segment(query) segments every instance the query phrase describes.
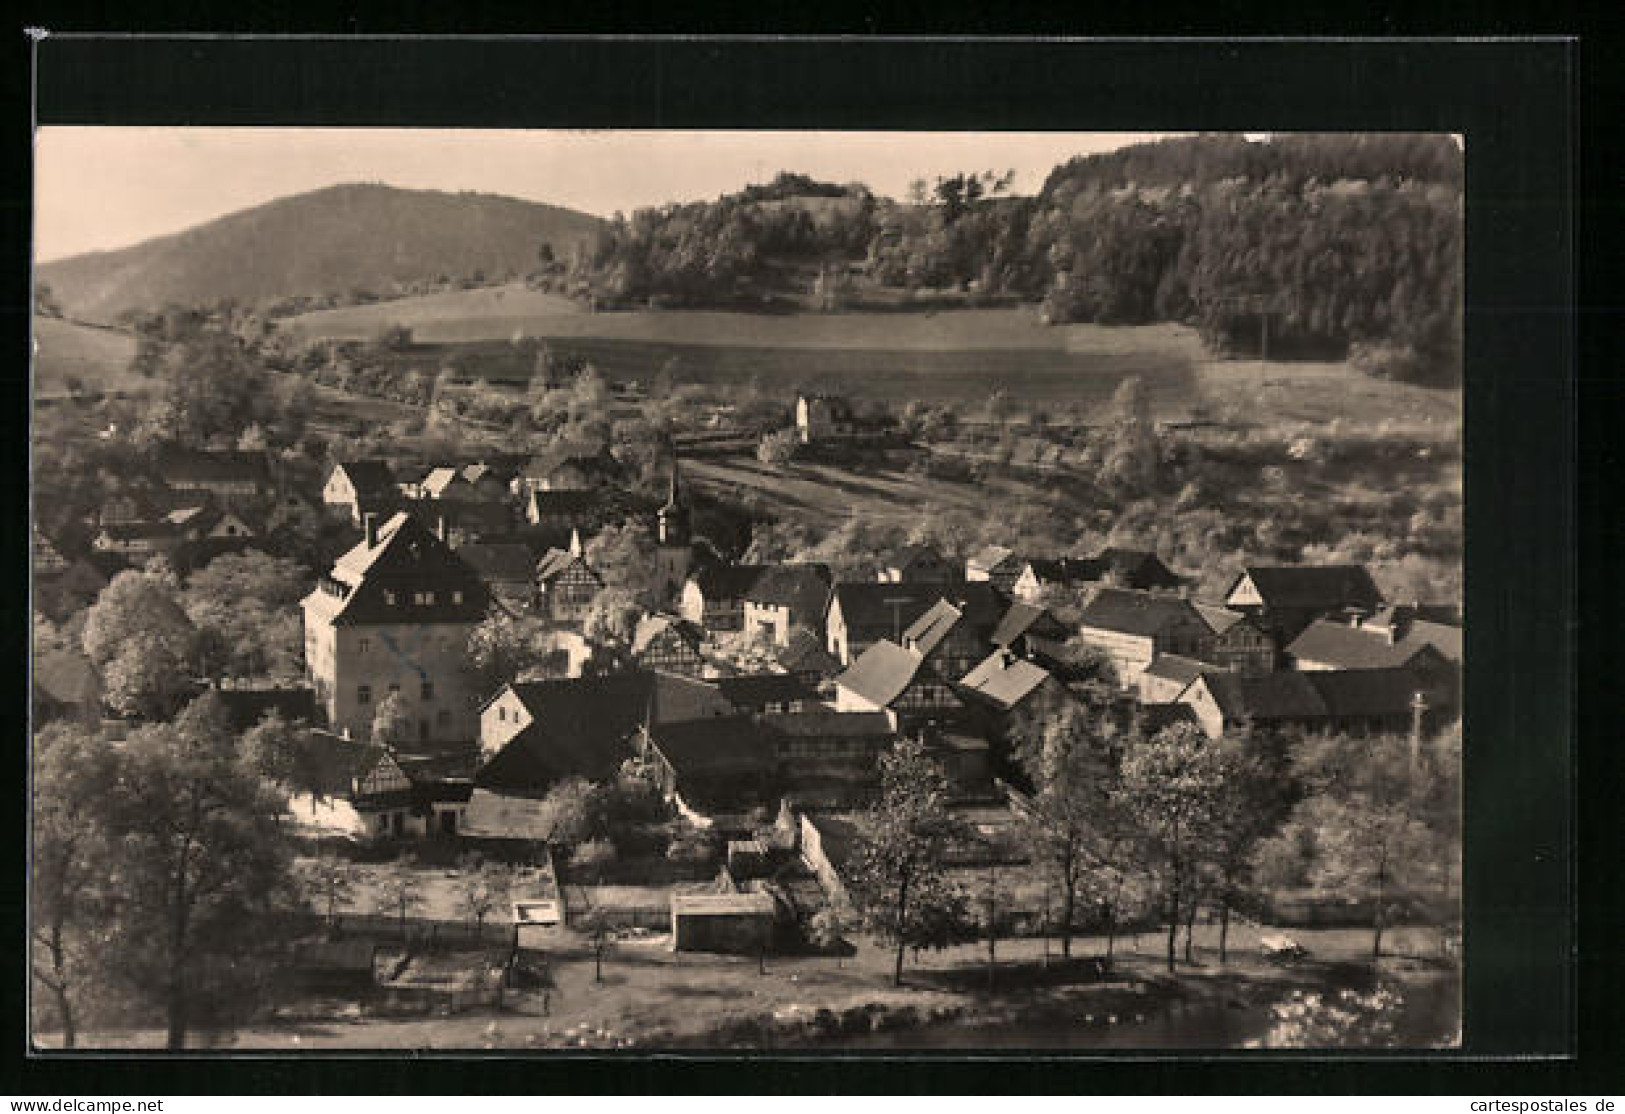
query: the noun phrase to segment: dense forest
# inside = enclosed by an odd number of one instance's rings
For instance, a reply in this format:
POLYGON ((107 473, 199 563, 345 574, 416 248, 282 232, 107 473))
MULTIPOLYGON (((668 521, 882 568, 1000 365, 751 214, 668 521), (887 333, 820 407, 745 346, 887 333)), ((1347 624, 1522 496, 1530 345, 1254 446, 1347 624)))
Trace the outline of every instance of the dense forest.
POLYGON ((1450 136, 1390 135, 1288 135, 1257 142, 1233 135, 1174 138, 1075 159, 1056 168, 1035 197, 1007 197, 1008 176, 974 171, 915 185, 903 202, 878 198, 860 185, 835 186, 791 174, 718 200, 648 209, 612 221, 568 266, 576 289, 607 305, 693 306, 760 303, 782 295, 811 295, 822 309, 855 304, 884 291, 954 291, 972 301, 1038 301, 1051 322, 1141 323, 1172 321, 1194 324, 1215 352, 1354 359, 1373 374, 1447 385, 1458 377, 1462 251, 1461 150, 1450 136))

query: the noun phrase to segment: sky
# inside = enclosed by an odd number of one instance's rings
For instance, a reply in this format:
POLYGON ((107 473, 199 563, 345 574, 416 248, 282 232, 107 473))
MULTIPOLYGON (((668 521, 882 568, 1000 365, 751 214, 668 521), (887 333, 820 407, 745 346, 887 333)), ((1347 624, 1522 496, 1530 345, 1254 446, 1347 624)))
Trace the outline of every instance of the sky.
POLYGON ((667 202, 714 199, 787 169, 837 183, 861 181, 883 196, 903 197, 911 180, 976 170, 1015 170, 1013 193, 1034 193, 1054 166, 1071 157, 1159 137, 1145 133, 530 131, 156 127, 44 127, 36 133, 35 258, 41 261, 127 246, 281 197, 340 183, 377 182, 404 188, 483 191, 559 205, 603 216, 667 202))

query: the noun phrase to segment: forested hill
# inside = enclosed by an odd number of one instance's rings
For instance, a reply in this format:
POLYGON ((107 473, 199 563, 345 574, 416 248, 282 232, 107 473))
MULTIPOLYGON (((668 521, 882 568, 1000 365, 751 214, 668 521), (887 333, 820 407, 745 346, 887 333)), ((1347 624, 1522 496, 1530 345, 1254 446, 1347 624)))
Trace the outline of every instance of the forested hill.
POLYGON ((859 303, 875 289, 963 290, 973 298, 1039 300, 1052 322, 1141 323, 1175 321, 1195 324, 1215 351, 1252 353, 1267 343, 1271 356, 1354 356, 1373 373, 1438 384, 1458 377, 1462 249, 1461 149, 1448 135, 1291 135, 1255 142, 1230 134, 1169 139, 1072 160, 1054 170, 1036 197, 1005 198, 999 178, 976 167, 919 191, 909 203, 877 199, 859 187, 834 187, 793 176, 717 201, 645 210, 607 227, 576 273, 577 283, 611 304, 711 305, 788 293, 814 294, 820 303, 859 303))
POLYGON ((227 299, 264 306, 283 300, 317 307, 328 297, 350 302, 417 292, 453 284, 497 281, 532 272, 543 243, 562 256, 592 236, 600 220, 569 209, 488 194, 403 190, 377 184, 341 185, 278 200, 181 232, 116 251, 88 254, 43 265, 38 272, 68 317, 109 323, 132 311, 155 310, 167 304, 204 305, 227 299))

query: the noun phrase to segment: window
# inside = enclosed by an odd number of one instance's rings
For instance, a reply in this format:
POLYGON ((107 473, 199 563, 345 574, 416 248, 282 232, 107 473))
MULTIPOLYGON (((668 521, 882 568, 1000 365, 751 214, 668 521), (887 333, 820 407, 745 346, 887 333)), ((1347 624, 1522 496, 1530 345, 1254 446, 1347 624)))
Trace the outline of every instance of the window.
POLYGON ((434 698, 434 687, 432 682, 428 681, 421 682, 421 699, 424 701, 432 701, 434 698))
POLYGON ((363 654, 369 653, 370 649, 370 639, 364 637, 359 639, 357 644, 358 648, 358 653, 363 654))
POLYGON ((356 692, 357 703, 365 705, 371 703, 371 689, 369 685, 358 685, 356 692))
POLYGON ((433 591, 418 592, 414 594, 414 602, 420 606, 431 605, 435 602, 435 596, 433 591))
POLYGON ((386 589, 383 593, 386 605, 391 606, 396 604, 395 592, 386 589))
POLYGON ((463 604, 463 594, 460 590, 452 592, 452 600, 453 604, 463 604))
POLYGON ((505 722, 507 718, 506 715, 506 707, 499 705, 498 710, 498 718, 500 722, 505 722))

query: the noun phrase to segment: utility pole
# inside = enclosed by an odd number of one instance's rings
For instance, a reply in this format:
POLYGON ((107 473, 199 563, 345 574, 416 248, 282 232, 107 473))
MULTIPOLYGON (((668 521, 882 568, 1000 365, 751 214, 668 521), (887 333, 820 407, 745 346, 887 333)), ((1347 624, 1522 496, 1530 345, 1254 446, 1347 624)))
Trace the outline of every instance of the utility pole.
POLYGON ((987 916, 988 935, 987 939, 988 951, 987 990, 990 995, 995 991, 996 963, 997 917, 997 865, 996 858, 990 856, 988 867, 987 916))

